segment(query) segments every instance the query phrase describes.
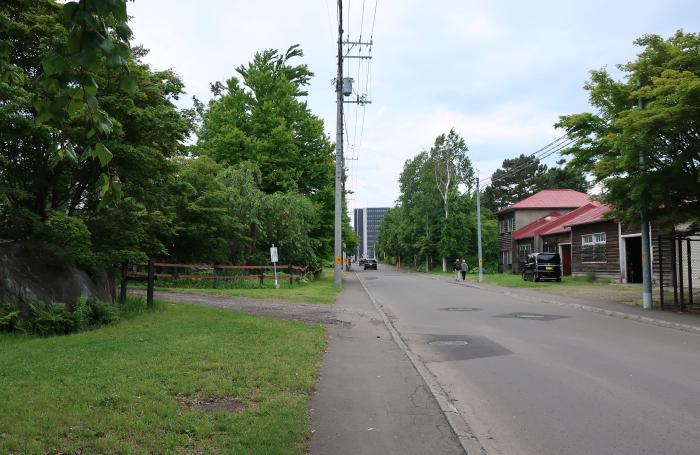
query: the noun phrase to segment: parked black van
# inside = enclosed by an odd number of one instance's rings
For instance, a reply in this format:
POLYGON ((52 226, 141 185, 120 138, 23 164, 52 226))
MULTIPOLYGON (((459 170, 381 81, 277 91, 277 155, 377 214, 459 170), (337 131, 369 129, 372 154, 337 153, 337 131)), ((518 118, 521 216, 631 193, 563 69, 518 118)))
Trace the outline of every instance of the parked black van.
POLYGON ((562 270, 560 257, 558 253, 547 253, 542 252, 529 254, 523 269, 522 274, 523 280, 531 279, 532 281, 549 280, 561 281, 562 270))

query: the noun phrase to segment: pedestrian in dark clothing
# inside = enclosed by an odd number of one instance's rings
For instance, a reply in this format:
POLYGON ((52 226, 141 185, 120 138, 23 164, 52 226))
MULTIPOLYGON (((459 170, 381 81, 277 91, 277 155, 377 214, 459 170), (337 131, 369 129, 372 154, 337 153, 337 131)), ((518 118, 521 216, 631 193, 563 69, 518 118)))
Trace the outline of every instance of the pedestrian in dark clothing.
POLYGON ((453 271, 455 275, 455 280, 458 281, 460 276, 461 270, 461 264, 459 259, 456 259, 453 265, 453 271))
POLYGON ((460 269, 462 277, 463 282, 464 281, 466 280, 466 276, 468 269, 468 267, 465 261, 463 260, 460 265, 460 269))

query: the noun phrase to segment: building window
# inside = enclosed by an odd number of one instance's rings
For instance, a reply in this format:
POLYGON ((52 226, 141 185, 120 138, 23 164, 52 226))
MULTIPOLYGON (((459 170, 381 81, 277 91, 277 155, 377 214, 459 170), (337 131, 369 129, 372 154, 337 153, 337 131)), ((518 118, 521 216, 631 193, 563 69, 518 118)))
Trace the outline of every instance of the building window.
POLYGON ((514 229, 514 218, 510 217, 505 219, 500 220, 499 225, 499 232, 502 233, 509 233, 513 231, 514 229))
POLYGON ((597 245, 606 243, 606 232, 601 232, 603 233, 599 233, 582 235, 582 246, 588 246, 597 245))
POLYGON ((531 247, 530 244, 521 244, 523 245, 519 245, 519 250, 521 254, 527 254, 530 250, 531 247))
POLYGON ((512 263, 512 255, 511 251, 501 251, 500 254, 500 261, 501 265, 511 265, 512 263))
POLYGON ((601 233, 588 234, 582 235, 581 258, 582 263, 607 263, 606 238, 606 233, 601 233))

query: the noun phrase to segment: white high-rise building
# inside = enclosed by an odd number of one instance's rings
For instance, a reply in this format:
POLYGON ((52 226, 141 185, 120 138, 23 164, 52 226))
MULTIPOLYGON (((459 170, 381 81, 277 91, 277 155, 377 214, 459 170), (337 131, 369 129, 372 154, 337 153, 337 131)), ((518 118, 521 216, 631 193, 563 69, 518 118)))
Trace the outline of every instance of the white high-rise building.
POLYGON ((378 241, 379 231, 379 227, 384 216, 390 207, 380 207, 378 208, 358 208, 354 209, 354 230, 359 238, 359 243, 355 260, 358 260, 363 257, 372 258, 376 258, 375 251, 375 247, 378 241))

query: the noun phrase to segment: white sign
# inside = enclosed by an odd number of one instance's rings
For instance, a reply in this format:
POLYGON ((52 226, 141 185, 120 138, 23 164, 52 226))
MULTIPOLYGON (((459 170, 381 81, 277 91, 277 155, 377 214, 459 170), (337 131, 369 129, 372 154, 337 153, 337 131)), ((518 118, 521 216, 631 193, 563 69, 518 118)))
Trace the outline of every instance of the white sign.
POLYGON ((274 263, 278 262, 278 254, 277 247, 275 247, 274 245, 270 248, 271 262, 274 263))

